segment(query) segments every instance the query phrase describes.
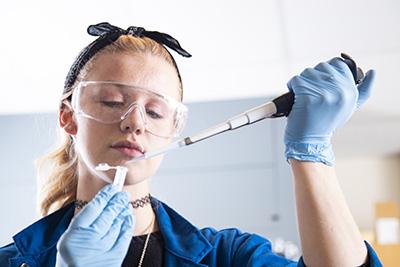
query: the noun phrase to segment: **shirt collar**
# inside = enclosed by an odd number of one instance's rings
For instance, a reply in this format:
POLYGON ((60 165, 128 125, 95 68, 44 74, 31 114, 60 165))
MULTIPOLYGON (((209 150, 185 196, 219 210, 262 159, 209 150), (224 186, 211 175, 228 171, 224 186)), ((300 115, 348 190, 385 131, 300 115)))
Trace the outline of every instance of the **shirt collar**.
POLYGON ((18 250, 23 256, 28 255, 36 254, 41 252, 51 247, 56 245, 57 241, 67 228, 74 214, 74 203, 71 203, 34 223, 15 235, 13 238, 16 246, 18 250))
POLYGON ((159 225, 165 244, 167 250, 177 256, 196 263, 199 263, 212 248, 212 246, 206 238, 197 227, 194 226, 188 221, 167 205, 153 197, 152 198, 152 206, 155 211, 159 225))
MULTIPOLYGON (((152 206, 155 211, 159 225, 165 244, 167 250, 174 255, 198 264, 202 259, 213 247, 198 228, 194 226, 188 221, 167 205, 153 197, 152 198, 152 206)), ((37 254, 56 245, 60 237, 66 230, 74 214, 74 203, 72 203, 43 218, 24 229, 13 237, 16 247, 22 256, 37 254)))

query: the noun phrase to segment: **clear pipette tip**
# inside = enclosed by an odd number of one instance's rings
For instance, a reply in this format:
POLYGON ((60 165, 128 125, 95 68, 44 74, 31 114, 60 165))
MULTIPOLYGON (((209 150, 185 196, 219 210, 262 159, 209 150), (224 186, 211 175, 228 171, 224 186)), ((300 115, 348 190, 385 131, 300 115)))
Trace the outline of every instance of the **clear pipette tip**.
POLYGON ((163 154, 171 150, 176 149, 181 147, 186 146, 185 140, 184 139, 180 139, 158 150, 150 152, 146 152, 146 153, 139 157, 134 158, 126 163, 127 164, 134 163, 143 160, 155 157, 163 154))
POLYGON ((102 163, 98 164, 95 168, 97 171, 106 171, 111 169, 115 169, 115 167, 111 166, 106 163, 102 163))

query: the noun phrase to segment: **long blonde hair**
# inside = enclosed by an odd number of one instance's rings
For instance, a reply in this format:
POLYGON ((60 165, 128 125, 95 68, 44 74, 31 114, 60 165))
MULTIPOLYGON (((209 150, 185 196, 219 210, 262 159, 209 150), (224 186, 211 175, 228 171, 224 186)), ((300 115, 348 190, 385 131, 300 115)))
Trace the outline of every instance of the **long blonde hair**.
MULTIPOLYGON (((40 213, 44 216, 54 211, 75 201, 76 197, 78 178, 77 166, 78 162, 78 156, 75 150, 73 139, 59 127, 61 131, 61 138, 59 143, 55 149, 37 160, 36 163, 39 185, 38 196, 38 206, 40 213)), ((84 79, 86 75, 95 64, 96 58, 100 55, 105 53, 118 54, 122 53, 135 54, 144 54, 149 53, 164 59, 173 66, 180 76, 174 60, 170 54, 163 46, 149 38, 140 38, 129 35, 122 35, 114 42, 103 48, 92 57, 82 68, 76 81, 72 87, 65 88, 61 103, 60 108, 64 107, 63 101, 69 101, 76 84, 80 81, 84 79)), ((180 94, 182 100, 182 84, 179 76, 180 84, 180 94)))

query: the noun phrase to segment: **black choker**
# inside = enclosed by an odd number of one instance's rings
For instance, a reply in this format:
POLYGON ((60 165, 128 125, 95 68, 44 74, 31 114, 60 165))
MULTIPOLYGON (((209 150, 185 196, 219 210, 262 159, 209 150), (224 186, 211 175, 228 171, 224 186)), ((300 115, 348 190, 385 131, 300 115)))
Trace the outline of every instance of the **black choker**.
POLYGON ((141 207, 145 207, 144 206, 151 203, 151 196, 149 193, 148 195, 143 197, 130 202, 130 203, 134 209, 141 207))
MULTIPOLYGON (((129 202, 132 206, 134 209, 141 208, 151 203, 151 195, 149 194, 141 198, 129 202)), ((88 205, 88 201, 76 199, 75 202, 75 208, 78 210, 82 209, 87 203, 88 205)))

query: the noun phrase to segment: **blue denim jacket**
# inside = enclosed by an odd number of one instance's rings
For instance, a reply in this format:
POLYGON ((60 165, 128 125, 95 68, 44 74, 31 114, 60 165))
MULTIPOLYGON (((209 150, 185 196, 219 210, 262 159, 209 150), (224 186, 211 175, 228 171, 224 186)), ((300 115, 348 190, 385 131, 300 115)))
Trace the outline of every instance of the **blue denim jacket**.
MULTIPOLYGON (((254 234, 242 233, 237 229, 228 229, 217 231, 212 228, 198 229, 176 212, 165 204, 153 197, 152 204, 157 216, 161 232, 163 236, 165 249, 164 256, 164 266, 235 266, 239 267, 248 266, 305 266, 301 258, 299 262, 294 262, 272 253, 270 242, 262 237, 254 234)), ((56 245, 59 238, 67 228, 72 218, 74 211, 74 204, 70 204, 32 224, 14 236, 14 242, 0 249, 0 266, 20 266, 24 263, 31 267, 39 267, 55 266, 56 252, 56 245)), ((382 266, 372 248, 367 244, 369 256, 369 266, 374 267, 382 266)))

